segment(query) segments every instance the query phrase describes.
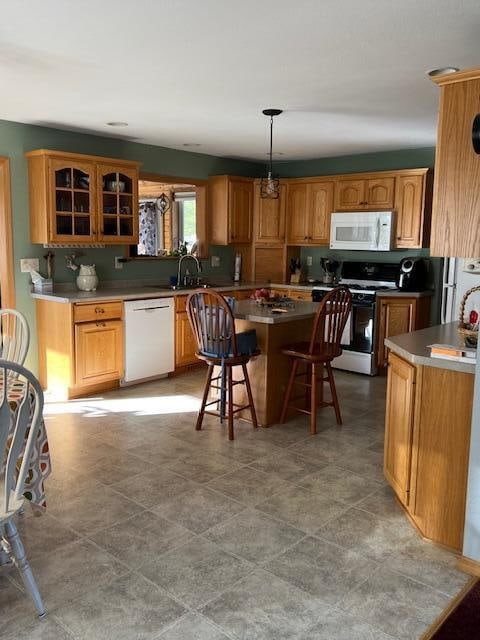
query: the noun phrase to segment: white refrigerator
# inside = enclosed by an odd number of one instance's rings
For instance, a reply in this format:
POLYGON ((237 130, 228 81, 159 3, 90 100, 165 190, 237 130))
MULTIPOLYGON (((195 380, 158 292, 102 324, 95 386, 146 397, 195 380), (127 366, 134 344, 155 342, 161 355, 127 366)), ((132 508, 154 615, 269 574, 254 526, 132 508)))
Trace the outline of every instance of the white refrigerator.
MULTIPOLYGON (((441 322, 445 323, 458 321, 461 301, 466 291, 471 288, 480 286, 480 259, 467 259, 451 257, 444 258, 443 267, 442 299, 441 308, 441 322)), ((480 290, 471 294, 468 299, 465 310, 465 321, 468 321, 469 315, 471 310, 475 310, 480 314, 480 290)))

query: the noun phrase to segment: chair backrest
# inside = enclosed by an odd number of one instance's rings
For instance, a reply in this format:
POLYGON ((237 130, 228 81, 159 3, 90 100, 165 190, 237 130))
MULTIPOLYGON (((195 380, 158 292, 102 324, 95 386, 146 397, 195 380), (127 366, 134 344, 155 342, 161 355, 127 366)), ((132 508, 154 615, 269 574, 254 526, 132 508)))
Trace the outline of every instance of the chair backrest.
POLYGON ((314 323, 310 345, 310 355, 314 352, 316 345, 320 345, 320 350, 335 350, 340 349, 340 344, 343 332, 352 307, 352 296, 348 288, 344 286, 338 286, 327 293, 319 304, 314 323))
POLYGON ((30 338, 30 333, 28 324, 24 316, 16 310, 10 309, 0 309, 0 359, 23 365, 28 351, 30 338))
POLYGON ((198 352, 204 355, 216 357, 238 356, 234 318, 231 307, 225 298, 217 292, 211 289, 207 290, 195 290, 188 296, 186 308, 191 327, 196 339, 198 352))
POLYGON ((44 399, 42 390, 38 381, 33 374, 22 366, 12 362, 0 360, 0 478, 4 476, 4 491, 0 498, 0 512, 9 510, 9 503, 12 499, 16 501, 21 501, 23 496, 26 478, 30 463, 32 452, 42 420, 44 399), (17 467, 21 457, 21 464, 17 467))

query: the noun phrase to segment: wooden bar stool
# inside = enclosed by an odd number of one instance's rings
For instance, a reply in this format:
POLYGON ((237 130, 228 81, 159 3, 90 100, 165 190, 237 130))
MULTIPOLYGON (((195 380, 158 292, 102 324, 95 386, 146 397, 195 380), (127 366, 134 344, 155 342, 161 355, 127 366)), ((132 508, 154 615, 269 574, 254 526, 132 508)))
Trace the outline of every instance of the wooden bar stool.
POLYGON ((220 416, 221 423, 227 416, 229 441, 234 439, 233 421, 234 415, 249 408, 254 429, 258 427, 247 367, 250 358, 260 354, 255 344, 253 349, 244 348, 245 352, 239 347, 238 338, 241 334, 236 335, 234 318, 231 307, 225 298, 213 290, 201 290, 191 293, 187 299, 186 308, 191 327, 197 342, 196 358, 206 362, 208 366, 206 381, 201 405, 196 424, 196 430, 201 430, 204 414, 220 416), (233 403, 233 387, 239 384, 245 385, 248 401, 247 405, 238 405, 233 403), (232 368, 241 365, 243 374, 243 380, 233 380, 232 368), (209 389, 216 389, 220 397, 208 402, 209 389), (214 367, 220 367, 220 375, 213 377, 214 367), (215 403, 218 410, 213 411, 206 409, 215 403))
POLYGON ((312 435, 316 434, 316 407, 334 406, 337 423, 342 424, 341 414, 331 365, 331 361, 342 353, 341 338, 348 318, 351 312, 352 298, 350 291, 344 286, 339 286, 330 291, 321 301, 315 317, 311 338, 309 342, 302 342, 288 345, 282 349, 282 353, 293 359, 293 363, 281 415, 280 422, 284 424, 288 408, 310 415, 310 431, 312 435), (329 382, 332 398, 332 402, 324 402, 323 397, 323 382, 329 382), (304 395, 291 398, 292 390, 294 385, 299 385, 305 387, 304 395), (290 400, 294 401, 305 397, 305 409, 289 404, 290 400), (300 363, 305 365, 305 371, 299 371, 300 363), (317 399, 317 385, 319 381, 320 385, 317 399))

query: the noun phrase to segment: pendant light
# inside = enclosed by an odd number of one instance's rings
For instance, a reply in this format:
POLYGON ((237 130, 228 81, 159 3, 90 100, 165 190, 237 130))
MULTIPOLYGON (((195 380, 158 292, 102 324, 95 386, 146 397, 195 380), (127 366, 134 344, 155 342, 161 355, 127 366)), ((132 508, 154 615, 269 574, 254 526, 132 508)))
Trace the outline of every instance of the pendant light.
POLYGON ((166 213, 170 208, 171 206, 171 202, 169 197, 164 193, 163 193, 156 199, 157 206, 161 214, 162 215, 166 213))
POLYGON ((272 148, 273 144, 273 118, 281 114, 283 110, 270 108, 263 110, 263 114, 270 117, 270 138, 269 161, 267 176, 261 179, 260 188, 260 197, 264 199, 278 199, 280 194, 280 186, 279 179, 273 176, 272 148))

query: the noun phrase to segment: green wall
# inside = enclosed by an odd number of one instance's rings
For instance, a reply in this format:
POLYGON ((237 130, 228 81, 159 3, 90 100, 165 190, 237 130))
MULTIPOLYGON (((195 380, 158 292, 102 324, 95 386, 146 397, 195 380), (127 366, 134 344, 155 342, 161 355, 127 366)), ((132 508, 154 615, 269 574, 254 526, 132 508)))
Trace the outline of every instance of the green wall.
MULTIPOLYGON (((0 120, 0 155, 10 158, 14 244, 15 287, 18 309, 26 315, 32 329, 32 342, 27 365, 36 370, 36 332, 34 302, 30 295, 30 275, 20 273, 19 259, 25 257, 42 257, 47 251, 40 245, 31 245, 29 237, 28 186, 26 152, 33 149, 45 148, 141 161, 143 171, 167 175, 203 179, 210 175, 227 173, 246 176, 256 176, 261 174, 263 166, 255 163, 230 159, 136 143, 122 140, 17 123, 0 120)), ((114 256, 123 254, 123 247, 107 247, 103 249, 82 250, 83 255, 81 261, 85 263, 95 263, 100 280, 149 278, 158 281, 167 281, 169 276, 176 273, 177 263, 173 261, 131 262, 125 264, 123 270, 114 270, 114 256)), ((207 274, 210 270, 216 275, 233 273, 233 252, 227 247, 213 248, 213 253, 221 257, 221 267, 212 270, 205 264, 207 274)), ((64 255, 73 250, 55 250, 55 280, 59 282, 74 282, 75 274, 65 267, 64 255)), ((45 260, 40 260, 40 270, 45 272, 45 260)))
POLYGON ((433 167, 435 148, 417 148, 391 151, 326 158, 280 163, 274 168, 281 177, 302 177, 328 175, 369 171, 391 170, 412 168, 433 167))

